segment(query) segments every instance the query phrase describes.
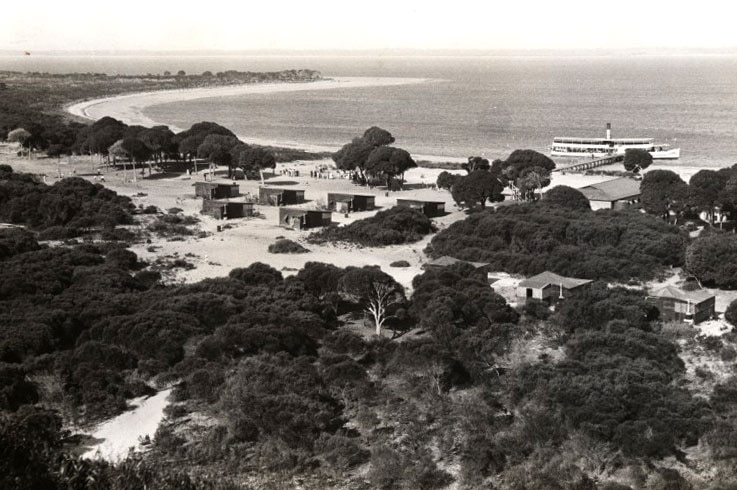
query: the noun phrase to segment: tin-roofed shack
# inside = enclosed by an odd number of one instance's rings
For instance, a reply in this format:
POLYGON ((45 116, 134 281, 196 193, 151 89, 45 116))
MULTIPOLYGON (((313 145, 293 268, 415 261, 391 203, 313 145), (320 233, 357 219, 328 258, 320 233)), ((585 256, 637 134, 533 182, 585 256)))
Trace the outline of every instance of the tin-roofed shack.
POLYGON ((533 299, 541 301, 551 306, 570 295, 575 291, 579 291, 592 283, 591 280, 566 277, 547 271, 539 274, 526 279, 520 282, 517 287, 517 298, 519 303, 524 303, 529 299, 533 299))
POLYGON ((195 187, 195 195, 207 199, 225 199, 239 196, 239 185, 228 183, 197 182, 192 185, 195 187))
POLYGON ((209 199, 203 199, 203 204, 201 213, 215 217, 217 219, 230 219, 253 216, 255 211, 254 208, 254 203, 242 201, 232 201, 209 199))
POLYGON ((375 209, 375 195, 366 195, 346 193, 328 193, 327 198, 328 208, 342 213, 349 212, 365 211, 375 209))
POLYGON ((707 291, 684 291, 672 286, 666 286, 650 292, 647 300, 658 307, 661 319, 665 321, 690 322, 697 324, 715 317, 715 296, 707 291))
POLYGON ((396 199, 397 206, 408 207, 419 211, 429 218, 441 216, 445 214, 445 202, 441 201, 431 201, 407 199, 396 199))
POLYGON ((284 226, 296 229, 308 229, 317 227, 328 226, 332 223, 332 212, 323 210, 312 210, 297 208, 281 208, 279 211, 279 223, 284 226))
POLYGON ((632 204, 640 201, 640 181, 629 178, 619 178, 586 186, 579 189, 589 201, 590 205, 593 210, 604 209, 622 209, 632 204))
POLYGON ((291 189, 272 187, 259 187, 259 203, 263 205, 281 206, 288 205, 300 204, 305 202, 305 191, 302 189, 291 189))

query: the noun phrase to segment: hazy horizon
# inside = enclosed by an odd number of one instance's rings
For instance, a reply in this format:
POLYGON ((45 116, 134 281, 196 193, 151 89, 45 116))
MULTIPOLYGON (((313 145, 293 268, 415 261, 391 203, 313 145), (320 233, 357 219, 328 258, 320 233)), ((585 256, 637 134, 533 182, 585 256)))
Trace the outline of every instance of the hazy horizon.
POLYGON ((31 6, 17 2, 4 6, 0 24, 0 50, 13 52, 24 51, 122 52, 139 51, 190 52, 194 51, 241 52, 245 51, 418 50, 464 51, 469 50, 654 50, 737 49, 737 30, 733 29, 730 8, 715 0, 703 0, 698 5, 630 0, 592 3, 585 0, 562 0, 553 3, 530 0, 499 4, 485 4, 470 0, 457 0, 451 4, 434 2, 375 0, 370 4, 349 4, 335 0, 315 0, 306 3, 286 0, 235 5, 223 0, 212 0, 205 5, 188 2, 169 3, 132 0, 111 12, 106 4, 88 0, 70 0, 66 2, 39 0, 31 6))

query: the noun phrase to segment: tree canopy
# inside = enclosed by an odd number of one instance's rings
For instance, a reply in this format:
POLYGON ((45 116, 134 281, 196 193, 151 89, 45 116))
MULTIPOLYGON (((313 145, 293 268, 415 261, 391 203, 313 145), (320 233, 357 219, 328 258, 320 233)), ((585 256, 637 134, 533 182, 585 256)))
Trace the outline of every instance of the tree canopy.
POLYGON ((625 150, 625 154, 623 163, 625 170, 636 173, 649 167, 653 161, 653 157, 648 151, 641 149, 634 149, 630 148, 625 150))
POLYGON ((452 196, 454 200, 459 206, 471 208, 478 206, 483 210, 486 206, 486 202, 499 202, 504 200, 502 193, 504 187, 497 176, 487 170, 479 169, 457 179, 453 184, 451 190, 452 196))
POLYGON ((642 206, 647 212, 661 217, 665 220, 669 219, 671 214, 679 215, 685 208, 687 204, 688 194, 688 187, 684 181, 674 172, 667 170, 651 170, 644 175, 640 188, 642 206))

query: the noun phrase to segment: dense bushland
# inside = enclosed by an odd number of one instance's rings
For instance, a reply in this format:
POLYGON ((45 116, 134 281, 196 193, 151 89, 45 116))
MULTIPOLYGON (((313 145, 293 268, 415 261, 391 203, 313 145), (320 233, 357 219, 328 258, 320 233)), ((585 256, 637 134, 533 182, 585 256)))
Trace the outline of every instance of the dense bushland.
POLYGON ((532 275, 547 270, 570 276, 594 279, 627 280, 632 278, 649 279, 666 266, 683 266, 688 237, 676 228, 654 218, 634 211, 600 212, 572 209, 544 201, 540 203, 528 203, 475 213, 443 230, 434 237, 426 252, 433 257, 449 255, 466 260, 490 263, 493 270, 532 275))
POLYGON ((419 241, 423 236, 433 232, 434 227, 430 219, 420 212, 410 208, 398 206, 378 212, 375 216, 358 220, 344 226, 331 226, 310 235, 307 240, 313 243, 338 242, 345 242, 354 243, 358 245, 374 247, 403 244, 419 241))

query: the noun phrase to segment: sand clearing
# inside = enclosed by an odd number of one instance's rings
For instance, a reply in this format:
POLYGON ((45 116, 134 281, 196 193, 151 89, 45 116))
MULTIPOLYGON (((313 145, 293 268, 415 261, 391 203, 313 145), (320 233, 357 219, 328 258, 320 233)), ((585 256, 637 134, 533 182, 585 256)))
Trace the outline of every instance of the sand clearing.
POLYGON ((134 408, 99 425, 91 435, 94 439, 101 439, 102 441, 90 447, 81 457, 91 459, 99 458, 112 462, 123 461, 127 456, 132 447, 134 451, 141 451, 141 441, 147 436, 152 440, 159 425, 164 416, 163 411, 168 404, 167 399, 172 389, 166 389, 149 398, 142 397, 132 400, 131 404, 134 408))

